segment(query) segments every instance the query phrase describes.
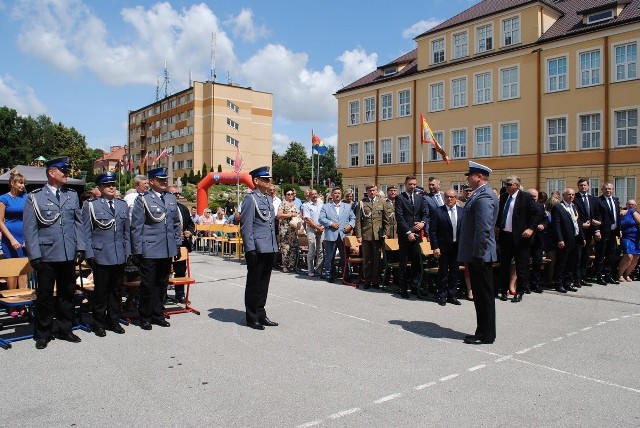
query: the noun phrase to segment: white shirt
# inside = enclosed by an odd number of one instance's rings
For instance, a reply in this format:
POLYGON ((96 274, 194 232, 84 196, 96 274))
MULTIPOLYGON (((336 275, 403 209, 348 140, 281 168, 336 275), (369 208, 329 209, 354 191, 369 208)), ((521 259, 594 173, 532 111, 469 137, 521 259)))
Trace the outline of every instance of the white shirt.
POLYGON ((509 232, 513 232, 512 224, 513 214, 515 203, 516 198, 518 194, 519 190, 517 190, 514 194, 510 196, 512 198, 510 203, 509 205, 509 209, 507 214, 505 226, 504 231, 509 232))
POLYGON ((275 196, 274 195, 273 200, 274 211, 277 213, 282 202, 281 198, 275 196))
POLYGON ((453 232, 453 242, 457 242, 457 205, 452 206, 454 207, 447 207, 449 217, 451 221, 453 232))

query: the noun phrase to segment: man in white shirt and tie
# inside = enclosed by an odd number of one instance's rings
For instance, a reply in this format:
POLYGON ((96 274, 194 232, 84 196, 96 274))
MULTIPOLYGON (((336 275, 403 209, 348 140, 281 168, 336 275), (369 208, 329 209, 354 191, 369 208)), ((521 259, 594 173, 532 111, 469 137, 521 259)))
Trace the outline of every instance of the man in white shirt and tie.
POLYGON ((620 236, 619 223, 620 206, 619 199, 613 195, 613 183, 607 182, 601 186, 602 194, 599 198, 600 206, 601 225, 598 232, 595 236, 596 240, 596 269, 595 273, 598 284, 603 285, 619 283, 613 274, 617 271, 616 260, 616 238, 620 236))

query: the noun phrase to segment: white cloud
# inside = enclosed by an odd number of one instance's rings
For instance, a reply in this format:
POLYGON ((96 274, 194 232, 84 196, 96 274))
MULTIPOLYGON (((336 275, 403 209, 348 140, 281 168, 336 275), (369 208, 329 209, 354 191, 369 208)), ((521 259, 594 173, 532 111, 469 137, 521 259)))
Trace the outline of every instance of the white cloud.
POLYGON ((284 153, 293 139, 286 135, 278 133, 274 133, 272 137, 272 150, 275 150, 277 153, 282 154, 284 153))
POLYGON ((427 19, 419 21, 410 26, 402 31, 402 38, 412 39, 417 36, 438 25, 443 21, 432 18, 427 19))
POLYGON ((232 27, 232 32, 234 36, 249 42, 253 42, 268 35, 268 29, 264 26, 258 26, 254 23, 252 10, 243 8, 238 16, 232 18, 225 22, 228 26, 232 27))
POLYGON ((26 116, 28 115, 35 116, 46 113, 47 109, 43 103, 38 99, 33 89, 22 82, 16 80, 10 75, 0 76, 0 104, 12 108, 16 110, 18 114, 26 116))

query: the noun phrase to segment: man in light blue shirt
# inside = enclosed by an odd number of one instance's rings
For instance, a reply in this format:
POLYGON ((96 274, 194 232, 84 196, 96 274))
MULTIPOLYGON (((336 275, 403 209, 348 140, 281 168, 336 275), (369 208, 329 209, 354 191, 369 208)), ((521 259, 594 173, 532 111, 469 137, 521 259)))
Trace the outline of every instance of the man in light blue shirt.
POLYGON ((316 275, 322 275, 323 258, 322 247, 324 227, 320 224, 319 219, 320 211, 323 205, 322 201, 318 200, 318 192, 314 189, 309 190, 310 200, 302 205, 303 219, 306 225, 306 232, 308 237, 309 245, 307 256, 308 276, 312 277, 316 275))

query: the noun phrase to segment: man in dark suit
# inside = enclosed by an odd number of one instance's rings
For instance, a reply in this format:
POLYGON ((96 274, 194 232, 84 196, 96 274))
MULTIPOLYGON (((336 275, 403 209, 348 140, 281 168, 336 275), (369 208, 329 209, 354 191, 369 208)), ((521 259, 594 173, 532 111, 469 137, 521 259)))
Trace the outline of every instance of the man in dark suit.
POLYGON ((396 199, 395 208, 395 213, 399 243, 399 254, 400 258, 399 273, 399 284, 401 288, 401 296, 404 298, 409 298, 407 279, 407 263, 410 258, 411 261, 411 279, 413 286, 417 287, 420 276, 420 249, 419 245, 422 240, 421 234, 423 230, 428 230, 428 218, 429 216, 428 207, 423 197, 415 192, 417 185, 417 178, 411 175, 406 177, 405 182, 405 191, 400 194, 396 199))
MULTIPOLYGON (((527 191, 532 197, 536 203, 541 219, 537 225, 531 240, 530 252, 531 256, 531 266, 530 277, 531 291, 538 293, 543 293, 541 275, 543 264, 543 257, 545 238, 545 232, 549 226, 549 221, 545 211, 544 205, 539 199, 539 193, 537 189, 532 188, 527 191)), ((528 293, 526 289, 524 293, 528 293)))
POLYGON ((607 182, 601 186, 602 193, 599 197, 599 209, 602 222, 598 231, 595 235, 596 243, 596 270, 595 272, 598 284, 604 285, 611 284, 619 284, 619 281, 614 277, 617 270, 616 249, 616 238, 620 236, 620 230, 619 226, 620 216, 620 206, 619 199, 613 195, 613 183, 607 182))
POLYGON ((492 265, 497 259, 495 233, 495 227, 499 206, 499 202, 488 181, 491 169, 478 163, 469 160, 469 169, 466 175, 467 181, 473 192, 465 204, 463 211, 462 224, 458 249, 458 261, 466 263, 469 269, 477 320, 477 327, 474 335, 467 335, 464 340, 467 344, 490 344, 494 342, 496 337, 495 302, 492 265))
POLYGON ((425 195, 425 199, 429 207, 429 211, 430 217, 433 216, 437 208, 441 206, 445 205, 445 198, 444 194, 441 190, 441 184, 440 180, 435 177, 429 177, 428 182, 429 193, 425 195))
POLYGON ((584 238, 578 213, 574 203, 575 191, 570 188, 566 188, 563 193, 563 201, 555 205, 551 210, 552 222, 552 231, 557 247, 553 278, 556 291, 563 293, 569 291, 576 292, 577 290, 572 284, 574 279, 578 261, 578 246, 584 246, 584 238))
POLYGON ((438 305, 445 306, 447 302, 456 305, 461 305, 456 297, 459 272, 459 264, 457 260, 458 250, 458 242, 461 230, 463 209, 457 205, 457 192, 454 188, 444 192, 445 205, 437 207, 430 219, 429 228, 429 238, 434 255, 438 260, 438 305))
POLYGON ((579 265, 576 271, 579 286, 586 286, 590 285, 588 281, 587 266, 593 247, 595 232, 601 224, 601 217, 599 207, 599 201, 589 193, 589 182, 587 178, 579 178, 577 182, 579 193, 577 193, 574 201, 581 221, 586 244, 584 248, 577 248, 580 252, 579 261, 579 265))
POLYGON ((275 212, 272 199, 267 193, 271 178, 269 167, 265 166, 249 171, 256 189, 244 196, 241 207, 240 222, 247 266, 247 275, 245 291, 246 322, 248 327, 258 330, 264 330, 266 326, 277 326, 278 323, 271 321, 267 316, 265 308, 271 274, 275 260, 275 256, 278 251, 275 228, 275 212))
POLYGON ((521 181, 517 175, 511 175, 505 181, 506 191, 500 197, 497 225, 499 236, 500 260, 499 283, 501 294, 500 300, 506 301, 511 269, 511 260, 515 260, 517 280, 516 293, 511 302, 515 303, 520 302, 525 292, 529 287, 529 262, 531 238, 541 219, 541 212, 530 194, 520 190, 521 181))
MULTIPOLYGON (((181 246, 186 248, 188 252, 192 252, 192 237, 195 231, 195 226, 188 208, 180 202, 177 202, 178 212, 182 234, 182 242, 181 246)), ((179 261, 174 261, 173 266, 175 277, 185 277, 187 271, 186 260, 179 261)), ((185 289, 184 285, 174 285, 175 299, 178 303, 186 304, 185 289)), ((169 186, 167 191, 175 196, 176 200, 180 195, 179 190, 177 186, 169 186)))

